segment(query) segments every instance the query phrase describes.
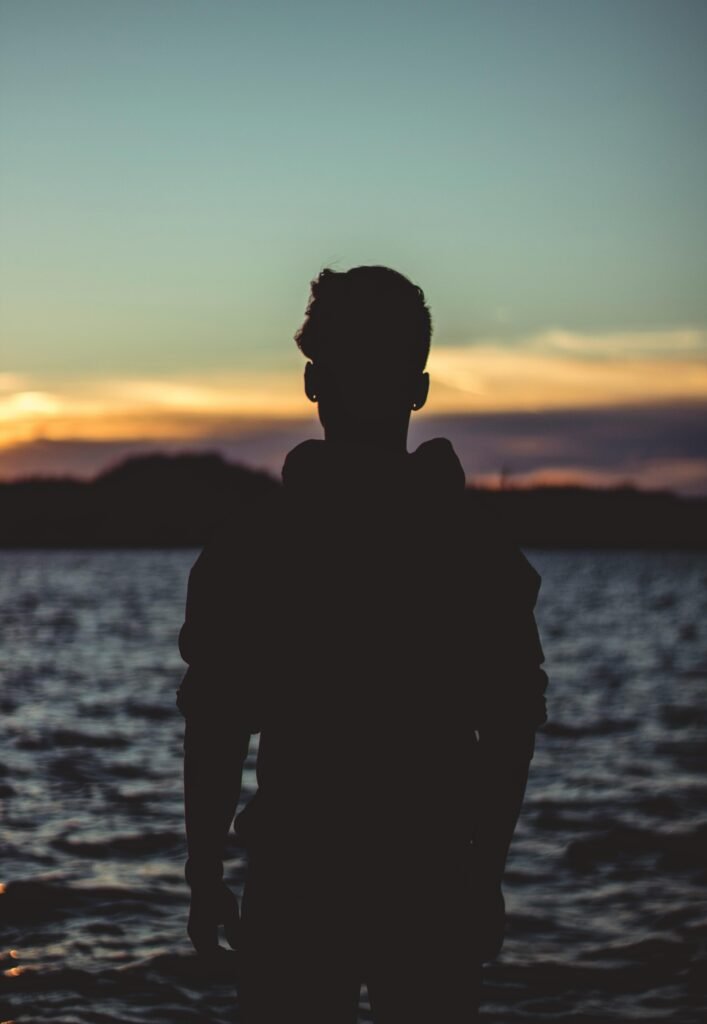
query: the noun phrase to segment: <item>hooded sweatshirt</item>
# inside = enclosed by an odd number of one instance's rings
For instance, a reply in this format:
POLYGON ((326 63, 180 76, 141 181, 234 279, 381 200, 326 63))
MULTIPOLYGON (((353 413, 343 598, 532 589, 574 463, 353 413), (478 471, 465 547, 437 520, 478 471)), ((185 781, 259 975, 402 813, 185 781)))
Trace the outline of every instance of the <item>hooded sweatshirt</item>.
POLYGON ((544 719, 545 672, 533 612, 540 579, 516 546, 508 543, 482 509, 465 495, 463 470, 449 441, 435 438, 410 453, 310 440, 296 447, 284 461, 282 500, 247 510, 242 520, 206 549, 192 571, 180 649, 190 668, 178 695, 181 711, 229 718, 235 730, 260 732, 257 798, 236 821, 244 843, 333 842, 353 849, 362 835, 385 846, 423 825, 437 836, 468 836, 473 828, 473 809, 480 784, 474 753, 479 730, 504 728, 528 736, 544 719))

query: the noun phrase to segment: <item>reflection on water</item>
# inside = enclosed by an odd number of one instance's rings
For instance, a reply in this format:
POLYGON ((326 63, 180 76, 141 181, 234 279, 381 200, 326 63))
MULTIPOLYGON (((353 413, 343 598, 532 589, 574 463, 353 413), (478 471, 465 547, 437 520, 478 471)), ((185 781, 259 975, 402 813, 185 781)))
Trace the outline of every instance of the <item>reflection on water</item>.
MULTIPOLYGON (((0 1018, 24 1022, 162 1021, 234 1022, 233 956, 205 968, 192 957, 184 929, 188 894, 182 879, 181 722, 173 704, 182 669, 175 646, 191 552, 0 552, 0 632, 3 653, 0 698, 6 752, 0 767, 2 885, 0 889, 0 1018)), ((485 1018, 494 1022, 649 1020, 697 1024, 705 1019, 705 975, 700 963, 707 941, 707 910, 702 897, 707 874, 707 744, 707 555, 687 553, 535 552, 530 558, 545 577, 538 616, 548 660, 550 721, 539 739, 526 805, 512 850, 506 887, 511 920, 502 959, 487 970, 485 1018)), ((238 885, 243 866, 235 847, 227 872, 238 885)), ((251 756, 245 781, 254 783, 251 756)))

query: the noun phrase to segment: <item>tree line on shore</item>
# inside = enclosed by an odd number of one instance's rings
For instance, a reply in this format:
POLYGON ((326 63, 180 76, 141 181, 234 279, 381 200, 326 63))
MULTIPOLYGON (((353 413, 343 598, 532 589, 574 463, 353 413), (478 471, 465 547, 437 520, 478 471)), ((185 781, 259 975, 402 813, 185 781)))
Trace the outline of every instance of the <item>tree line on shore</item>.
MULTIPOLYGON (((276 500, 282 485, 268 474, 227 462, 217 454, 187 454, 172 456, 157 454, 131 458, 90 481, 61 478, 39 478, 0 483, 0 547, 200 547, 220 525, 229 522, 237 529, 239 510, 252 501, 276 500)), ((477 509, 500 524, 503 531, 524 547, 707 548, 707 498, 683 498, 667 492, 646 492, 627 486, 609 489, 556 486, 531 488, 507 487, 498 491, 467 487, 470 523, 477 509)))

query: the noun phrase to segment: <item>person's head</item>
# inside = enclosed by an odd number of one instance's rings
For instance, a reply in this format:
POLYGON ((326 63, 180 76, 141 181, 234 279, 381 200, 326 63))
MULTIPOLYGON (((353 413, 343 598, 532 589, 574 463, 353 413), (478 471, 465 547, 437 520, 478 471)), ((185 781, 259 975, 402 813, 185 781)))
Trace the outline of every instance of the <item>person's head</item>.
POLYGON ((295 336, 299 348, 309 360, 305 370, 305 390, 310 400, 319 403, 320 420, 328 432, 353 439, 407 428, 411 410, 421 408, 427 397, 429 379, 425 369, 431 338, 431 319, 422 290, 396 271, 382 266, 361 266, 345 272, 323 270, 311 285, 311 294, 304 323, 295 336))

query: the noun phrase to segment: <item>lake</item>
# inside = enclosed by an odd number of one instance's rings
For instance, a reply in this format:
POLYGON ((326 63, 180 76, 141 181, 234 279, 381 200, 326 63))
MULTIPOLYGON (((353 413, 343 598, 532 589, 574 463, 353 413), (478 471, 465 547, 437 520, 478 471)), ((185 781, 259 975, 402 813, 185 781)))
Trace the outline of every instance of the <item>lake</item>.
MULTIPOLYGON (((237 1020, 230 962, 204 969, 192 954, 185 932, 188 896, 182 873, 184 857, 181 781, 182 722, 173 701, 183 671, 176 645, 193 551, 0 551, 0 699, 4 756, 0 765, 0 882, 0 1021, 63 1024, 182 1022, 221 1024, 237 1020)), ((549 721, 539 736, 525 804, 509 859, 505 888, 509 928, 501 959, 486 969, 483 1019, 493 1023, 667 1021, 673 1024, 703 1024, 707 1014, 707 586, 707 552, 533 551, 527 554, 544 579, 537 615, 547 659, 549 721)), ((241 852, 234 845, 226 874, 238 887, 244 874, 241 852)), ((246 795, 253 791, 253 751, 246 767, 246 795)), ((298 1021, 307 1022, 305 991, 298 1021)), ((363 997, 360 1020, 371 1019, 363 997)))

